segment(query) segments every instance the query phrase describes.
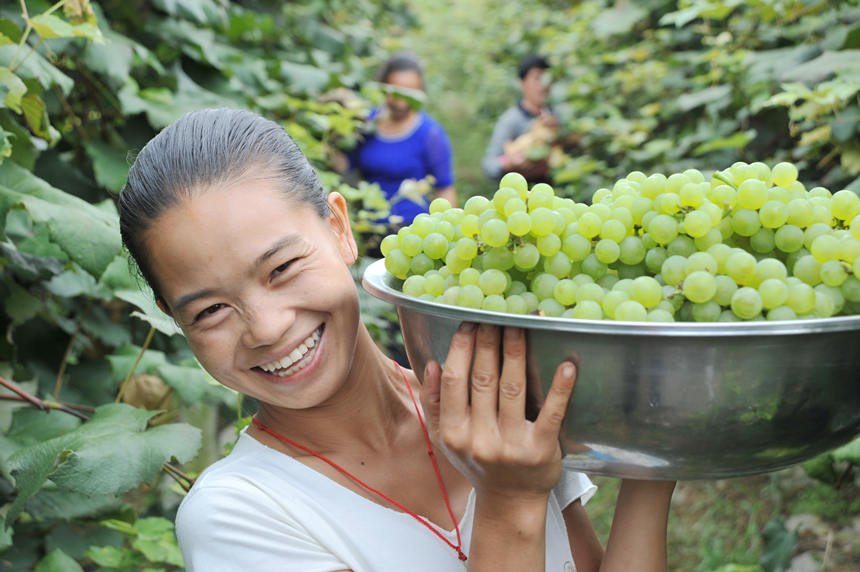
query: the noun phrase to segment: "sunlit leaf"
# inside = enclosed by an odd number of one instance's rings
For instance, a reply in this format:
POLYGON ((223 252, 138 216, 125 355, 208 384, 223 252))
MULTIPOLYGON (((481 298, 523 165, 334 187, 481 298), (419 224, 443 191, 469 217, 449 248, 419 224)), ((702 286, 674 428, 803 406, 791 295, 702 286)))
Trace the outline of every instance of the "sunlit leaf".
POLYGON ((121 146, 111 145, 98 141, 91 141, 86 143, 86 150, 92 162, 93 168, 97 182, 110 191, 119 192, 125 184, 130 166, 128 158, 128 150, 121 146))
POLYGON ((78 563, 59 548, 55 548, 34 567, 34 572, 84 572, 78 563))
POLYGON ((40 14, 31 18, 30 21, 34 29, 41 37, 46 39, 57 38, 82 37, 95 42, 104 42, 101 33, 97 27, 89 23, 72 24, 53 14, 40 14))
POLYGON ((23 96, 27 93, 27 88, 23 81, 13 72, 7 67, 0 67, 0 103, 18 113, 22 112, 21 103, 23 96))

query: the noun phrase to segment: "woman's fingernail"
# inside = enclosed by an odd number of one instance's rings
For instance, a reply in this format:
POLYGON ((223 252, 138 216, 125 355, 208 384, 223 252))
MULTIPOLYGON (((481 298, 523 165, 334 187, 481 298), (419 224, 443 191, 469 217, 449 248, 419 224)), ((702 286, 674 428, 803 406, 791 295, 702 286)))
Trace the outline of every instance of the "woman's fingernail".
POLYGON ((460 330, 464 332, 471 332, 475 330, 476 324, 471 322, 463 322, 460 326, 460 330))
POLYGON ((575 369, 574 365, 570 362, 566 362, 562 367, 562 375, 568 378, 572 377, 574 375, 575 369))

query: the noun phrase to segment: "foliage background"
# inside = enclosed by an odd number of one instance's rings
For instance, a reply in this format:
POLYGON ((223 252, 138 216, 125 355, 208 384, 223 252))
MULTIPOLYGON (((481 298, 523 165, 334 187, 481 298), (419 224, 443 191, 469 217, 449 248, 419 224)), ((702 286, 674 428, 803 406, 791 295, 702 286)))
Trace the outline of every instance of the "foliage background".
MULTIPOLYGON (((368 80, 388 51, 405 48, 419 53, 427 64, 428 110, 444 123, 453 142, 460 199, 492 190, 478 166, 495 119, 518 95, 513 69, 520 55, 538 50, 554 63, 553 104, 564 129, 554 171, 557 187, 579 200, 631 170, 714 169, 738 160, 794 160, 806 184, 860 190, 860 10, 856 1, 786 0, 651 0, 508 3, 475 0, 404 3, 399 0, 306 0, 286 3, 262 0, 62 0, 20 0, 0 5, 0 300, 0 378, 21 391, 2 390, 0 409, 0 568, 14 570, 174 570, 183 567, 172 531, 172 516, 189 479, 221 454, 251 408, 202 372, 172 323, 157 311, 121 252, 114 202, 135 152, 162 127, 190 109, 223 105, 253 109, 283 124, 320 171, 326 185, 348 196, 358 232, 371 230, 369 209, 383 207, 378 189, 332 172, 330 149, 354 145, 367 106, 377 96, 368 80), (362 95, 348 108, 322 95, 343 87, 362 95)), ((752 478, 678 485, 670 534, 671 567, 681 570, 780 570, 804 555, 834 571, 860 567, 856 528, 860 515, 853 465, 856 452, 825 455, 801 470, 752 478)), ((381 345, 392 345, 391 310, 364 295, 363 316, 381 345)), ((602 478, 602 491, 589 508, 603 539, 607 534, 616 482, 602 478)))

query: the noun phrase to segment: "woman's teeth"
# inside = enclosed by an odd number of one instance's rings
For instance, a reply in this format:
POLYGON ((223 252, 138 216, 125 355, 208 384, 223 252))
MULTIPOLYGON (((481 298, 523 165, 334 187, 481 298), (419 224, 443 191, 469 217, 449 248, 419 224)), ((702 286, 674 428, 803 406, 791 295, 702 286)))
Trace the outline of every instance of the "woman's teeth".
POLYGON ((300 344, 287 356, 281 360, 275 361, 259 366, 263 370, 281 377, 292 374, 308 364, 315 353, 311 350, 315 347, 321 336, 321 326, 312 334, 300 344))

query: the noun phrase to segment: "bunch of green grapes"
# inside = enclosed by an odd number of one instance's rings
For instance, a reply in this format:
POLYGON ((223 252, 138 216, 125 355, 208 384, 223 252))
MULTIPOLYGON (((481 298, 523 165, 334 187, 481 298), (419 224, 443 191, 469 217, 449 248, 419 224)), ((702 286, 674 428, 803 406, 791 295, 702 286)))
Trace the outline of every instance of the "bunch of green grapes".
POLYGON ((633 172, 613 185, 595 192, 590 205, 555 196, 552 186, 541 183, 530 187, 519 173, 508 173, 491 199, 474 195, 460 208, 453 208, 444 198, 432 201, 429 211, 381 242, 387 271, 403 280, 402 291, 407 295, 434 302, 490 311, 585 319, 609 319, 629 321, 724 321, 817 318, 860 313, 860 196, 848 189, 832 193, 821 186, 808 190, 797 179, 797 168, 791 164, 738 163, 707 178, 700 171, 692 169, 670 175, 633 172))

